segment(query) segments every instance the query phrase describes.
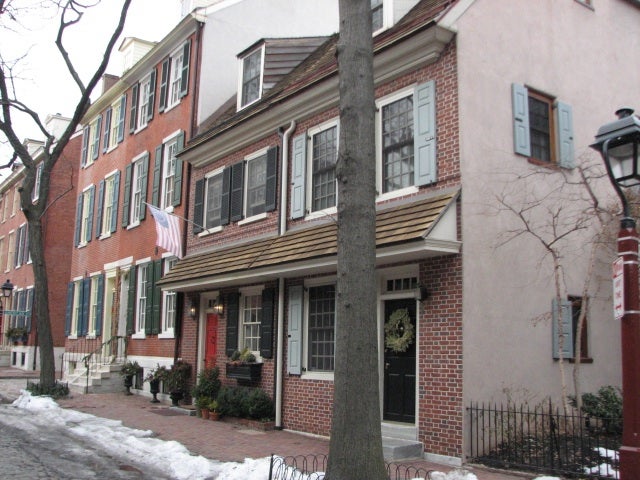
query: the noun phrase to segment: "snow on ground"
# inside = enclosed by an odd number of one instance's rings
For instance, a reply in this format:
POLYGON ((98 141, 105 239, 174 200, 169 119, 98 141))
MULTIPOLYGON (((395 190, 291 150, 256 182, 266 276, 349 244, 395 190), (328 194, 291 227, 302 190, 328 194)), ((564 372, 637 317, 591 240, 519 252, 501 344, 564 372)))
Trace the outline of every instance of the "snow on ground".
MULTIPOLYGON (((109 449, 111 454, 138 464, 158 466, 166 465, 165 471, 177 480, 193 480, 209 478, 220 480, 264 480, 268 478, 269 466, 269 457, 258 459, 246 459, 244 463, 220 462, 193 455, 181 443, 153 438, 153 432, 128 428, 118 421, 97 417, 93 415, 59 407, 55 401, 48 397, 35 397, 23 390, 20 397, 11 405, 17 408, 29 411, 30 415, 15 419, 3 418, 4 423, 14 421, 16 426, 25 430, 35 431, 53 425, 69 428, 71 432, 80 437, 89 439, 93 443, 99 443, 109 449)), ((476 475, 462 470, 454 470, 448 473, 436 472, 432 473, 432 480, 477 480, 476 475)), ((539 477, 535 480, 561 480, 556 477, 539 477)), ((323 475, 314 475, 318 480, 322 480, 323 475)), ((307 480, 303 475, 299 480, 307 480)))

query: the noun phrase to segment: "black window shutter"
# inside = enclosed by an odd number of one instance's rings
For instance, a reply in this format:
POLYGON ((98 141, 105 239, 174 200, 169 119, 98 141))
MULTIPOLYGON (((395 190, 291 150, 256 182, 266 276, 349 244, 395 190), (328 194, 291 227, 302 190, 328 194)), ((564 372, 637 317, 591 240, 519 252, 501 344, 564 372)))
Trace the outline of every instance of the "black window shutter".
POLYGON ((74 297, 75 283, 69 281, 67 289, 67 301, 65 313, 65 337, 70 335, 72 311, 73 311, 73 303, 74 297))
POLYGON ((180 93, 180 97, 184 97, 188 92, 189 71, 190 65, 190 51, 191 41, 189 40, 184 44, 183 51, 183 62, 181 76, 180 93))
POLYGON ((129 223, 129 210, 131 191, 131 185, 133 164, 128 164, 125 168, 124 198, 123 199, 122 223, 122 227, 127 227, 129 223))
POLYGON ((267 152, 266 175, 265 209, 267 212, 276 210, 277 196, 276 192, 277 188, 277 171, 278 147, 272 147, 267 152))
POLYGON ((146 335, 152 334, 154 321, 153 316, 153 304, 154 282, 154 273, 155 271, 153 262, 149 262, 140 268, 147 268, 146 298, 145 313, 145 323, 144 327, 146 335))
POLYGON ((104 179, 99 182, 98 197, 97 209, 96 224, 96 238, 99 238, 102 232, 102 220, 104 200, 105 186, 105 181, 104 179))
POLYGON ((78 323, 79 323, 79 327, 78 336, 85 336, 87 335, 90 306, 91 282, 91 278, 85 278, 82 282, 82 299, 81 318, 78 323))
POLYGON ((130 119, 129 117, 130 126, 129 124, 130 133, 133 133, 135 131, 137 124, 137 115, 138 99, 138 95, 139 85, 135 84, 132 88, 132 93, 130 111, 130 119))
POLYGON ((161 167, 162 169, 163 153, 163 146, 162 144, 155 148, 155 160, 153 172, 152 189, 152 197, 151 204, 159 208, 161 206, 160 201, 161 167))
POLYGON ((204 191, 205 179, 196 180, 195 187, 194 216, 193 234, 199 233, 203 231, 204 207, 204 191))
POLYGON ((170 59, 166 59, 162 64, 161 75, 160 96, 158 110, 159 112, 163 112, 165 110, 167 103, 167 95, 170 59))
MULTIPOLYGON (((182 159, 178 157, 176 160, 175 168, 174 187, 172 206, 179 206, 181 202, 183 177, 182 173, 183 167, 183 163, 182 159)), ((181 131, 177 138, 177 153, 181 152, 184 146, 184 131, 181 131)))
POLYGON ((146 116, 148 121, 153 120, 155 101, 156 78, 157 74, 155 67, 151 73, 150 80, 148 101, 147 108, 146 116))
POLYGON ((152 335, 160 333, 161 310, 162 300, 162 292, 160 286, 156 284, 162 278, 162 260, 155 260, 151 268, 153 272, 151 285, 153 293, 151 323, 152 321, 151 330, 152 335))
POLYGON ((244 162, 240 162, 231 166, 231 179, 230 202, 230 219, 232 222, 241 220, 243 217, 243 189, 244 183, 243 179, 244 167, 244 162))
POLYGON ((273 354, 273 335, 274 313, 274 309, 275 289, 269 288, 262 291, 262 311, 260 331, 260 356, 264 358, 272 358, 273 354))
POLYGON ((126 330, 127 335, 130 335, 134 333, 135 305, 136 305, 136 290, 137 286, 136 279, 136 271, 137 271, 135 266, 131 266, 129 273, 128 296, 127 303, 127 307, 126 330))
POLYGON ((228 225, 230 222, 230 202, 231 180, 231 167, 226 167, 223 171, 223 180, 221 203, 221 225, 228 225))
POLYGON ((238 334, 239 322, 239 302, 240 294, 236 292, 227 295, 227 318, 226 341, 226 348, 225 352, 228 357, 232 355, 234 351, 238 349, 238 344, 239 338, 238 334))

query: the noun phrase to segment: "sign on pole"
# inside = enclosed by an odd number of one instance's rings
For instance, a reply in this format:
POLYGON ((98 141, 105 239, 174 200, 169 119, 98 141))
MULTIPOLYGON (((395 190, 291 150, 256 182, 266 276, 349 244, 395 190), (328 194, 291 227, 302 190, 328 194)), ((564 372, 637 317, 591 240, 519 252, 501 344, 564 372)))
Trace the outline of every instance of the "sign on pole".
POLYGON ((616 320, 620 320, 624 314, 624 270, 623 259, 620 257, 613 262, 613 298, 614 316, 616 320))

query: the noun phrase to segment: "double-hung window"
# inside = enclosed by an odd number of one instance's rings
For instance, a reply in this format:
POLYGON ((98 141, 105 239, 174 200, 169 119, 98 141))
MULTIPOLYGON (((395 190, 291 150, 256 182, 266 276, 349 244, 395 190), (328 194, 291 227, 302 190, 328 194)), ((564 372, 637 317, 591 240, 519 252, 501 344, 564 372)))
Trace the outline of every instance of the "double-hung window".
POLYGON ((149 278, 149 273, 152 263, 148 263, 137 267, 137 285, 136 290, 137 292, 135 333, 145 333, 147 306, 147 298, 149 278))
POLYGON ((153 118, 156 84, 156 69, 154 68, 151 72, 138 83, 132 87, 132 100, 130 108, 129 128, 132 133, 147 126, 148 122, 153 118))
POLYGON ((571 106, 563 102, 519 84, 512 84, 513 129, 515 153, 525 156, 540 164, 556 164, 561 167, 568 168, 574 168, 573 123, 571 106))
MULTIPOLYGON (((162 293, 163 297, 163 308, 162 317, 161 334, 166 337, 173 337, 174 333, 176 314, 176 305, 177 295, 175 291, 165 291, 162 293)), ((171 257, 164 260, 164 274, 168 273, 175 264, 177 260, 175 257, 171 257)))
POLYGON ((244 218, 251 217, 265 212, 266 188, 267 166, 267 155, 265 151, 256 156, 247 159, 246 168, 245 209, 244 218))
POLYGON ((82 193, 78 196, 77 203, 76 219, 74 241, 75 246, 81 246, 91 241, 92 236, 93 218, 95 185, 91 185, 84 189, 82 193))
POLYGON ((177 166, 178 141, 176 137, 164 145, 162 176, 163 176, 162 183, 162 202, 161 207, 166 208, 174 205, 175 199, 176 174, 177 166))
POLYGON ((110 150, 116 147, 118 143, 122 142, 124 138, 124 128, 126 105, 126 95, 122 95, 105 113, 105 122, 103 138, 103 150, 106 151, 110 150))
POLYGON ((208 230, 222 226, 222 204, 223 182, 223 170, 219 170, 206 178, 206 207, 204 215, 204 227, 208 230))
MULTIPOLYGON (((36 170, 35 180, 32 192, 32 201, 35 202, 39 199, 42 176, 44 165, 43 161, 37 165, 36 170)), ((1 206, 0 209, 1 211, 1 206)))
POLYGON ((7 255, 6 259, 5 272, 7 272, 12 268, 14 259, 15 252, 15 248, 16 232, 11 230, 8 235, 8 246, 7 255))
POLYGON ((190 56, 190 50, 191 42, 187 41, 162 63, 160 93, 159 111, 162 112, 170 109, 179 103, 182 98, 187 95, 188 91, 190 56))
POLYGON ((182 150, 184 143, 184 131, 177 131, 164 139, 162 144, 156 147, 155 154, 153 173, 152 194, 151 203, 159 208, 168 209, 180 205, 182 196, 182 175, 183 165, 182 160, 176 156, 182 150))
POLYGON ((384 0, 371 0, 372 27, 372 32, 374 33, 380 30, 384 27, 384 0))
POLYGON ((97 275, 93 275, 90 279, 89 306, 89 316, 88 321, 87 334, 93 336, 100 336, 102 327, 103 304, 104 288, 104 274, 99 274, 97 275))
POLYGON ((116 231, 117 224, 120 172, 116 170, 99 183, 96 228, 96 237, 105 237, 116 231))
POLYGON ((102 116, 98 116, 90 122, 91 123, 83 128, 83 140, 81 152, 81 163, 83 167, 90 165, 98 158, 100 146, 100 135, 102 123, 102 116))
POLYGON ((19 267, 24 264, 28 263, 30 256, 29 248, 28 229, 28 225, 23 223, 16 232, 16 245, 14 257, 14 267, 19 267))
POLYGON ((263 65, 264 49, 262 46, 248 54, 241 59, 240 66, 241 72, 239 77, 241 81, 239 91, 241 92, 238 104, 238 109, 242 109, 260 99, 262 87, 262 75, 263 65))
POLYGON ((226 296, 227 318, 226 345, 226 356, 231 356, 235 350, 241 350, 246 348, 263 358, 271 358, 273 354, 274 335, 273 337, 275 296, 275 289, 269 288, 252 287, 237 293, 231 293, 226 296))
POLYGON ((95 335, 100 335, 102 316, 102 300, 104 293, 104 274, 99 274, 88 278, 78 278, 68 284, 65 326, 65 335, 84 336, 88 334, 95 335))
POLYGON ((129 270, 127 310, 127 332, 135 335, 139 338, 143 338, 147 335, 161 333, 161 311, 163 298, 161 290, 157 284, 162 275, 162 260, 150 261, 146 259, 140 261, 137 266, 129 270))
POLYGON ((144 152, 136 157, 125 169, 125 177, 123 207, 122 227, 131 227, 136 226, 145 218, 147 195, 147 183, 149 163, 149 156, 148 152, 144 152))
POLYGON ((247 292, 242 295, 242 305, 241 318, 242 323, 240 349, 241 350, 246 348, 253 352, 259 352, 260 348, 260 334, 262 303, 262 293, 261 292, 247 292))

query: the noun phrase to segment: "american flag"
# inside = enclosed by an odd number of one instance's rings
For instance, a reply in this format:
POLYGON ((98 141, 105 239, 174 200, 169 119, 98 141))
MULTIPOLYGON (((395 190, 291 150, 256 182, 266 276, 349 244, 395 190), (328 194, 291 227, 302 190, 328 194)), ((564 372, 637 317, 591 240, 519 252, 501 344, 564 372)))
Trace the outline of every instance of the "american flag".
POLYGON ((182 258, 182 240, 181 231, 179 223, 179 219, 176 215, 171 215, 151 205, 147 204, 155 220, 156 230, 157 234, 156 245, 162 247, 173 254, 180 259, 182 258))

